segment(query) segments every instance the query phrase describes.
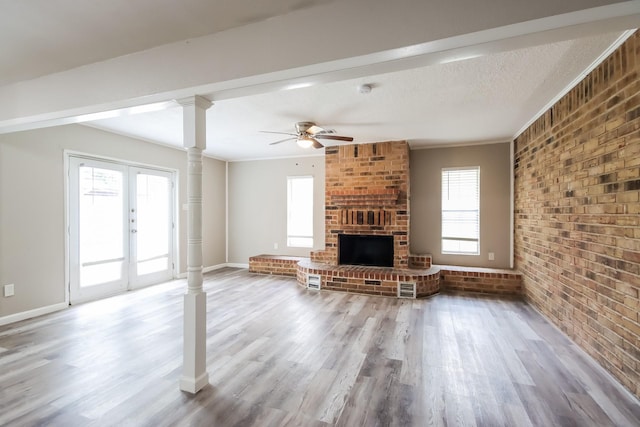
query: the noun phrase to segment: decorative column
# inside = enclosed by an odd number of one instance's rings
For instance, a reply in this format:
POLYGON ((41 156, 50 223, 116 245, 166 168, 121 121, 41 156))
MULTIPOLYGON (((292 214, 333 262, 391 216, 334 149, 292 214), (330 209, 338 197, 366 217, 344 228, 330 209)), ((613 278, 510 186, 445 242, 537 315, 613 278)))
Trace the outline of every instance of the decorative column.
POLYGON ((202 231, 202 152, 206 145, 206 110, 213 104, 201 96, 194 96, 177 101, 183 108, 183 120, 184 146, 187 150, 188 165, 187 186, 188 211, 187 262, 188 283, 187 292, 184 296, 183 371, 180 381, 180 390, 195 394, 208 383, 208 374, 206 370, 206 294, 203 290, 202 231))

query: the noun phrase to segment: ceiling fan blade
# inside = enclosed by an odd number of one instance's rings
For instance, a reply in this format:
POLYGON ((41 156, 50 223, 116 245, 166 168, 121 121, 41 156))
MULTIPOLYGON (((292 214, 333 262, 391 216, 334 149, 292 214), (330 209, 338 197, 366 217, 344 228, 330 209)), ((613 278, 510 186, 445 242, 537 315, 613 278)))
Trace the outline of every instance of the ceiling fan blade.
POLYGON ((315 134, 326 132, 326 130, 316 125, 313 125, 306 130, 306 132, 312 135, 317 135, 315 134))
POLYGON ((314 138, 311 138, 312 142, 312 146, 317 149, 325 147, 316 139, 314 138))
POLYGON ((291 138, 287 138, 270 143, 269 145, 273 145, 280 144, 280 143, 288 141, 298 139, 295 137, 289 137, 291 138))
POLYGON ((262 133, 280 134, 286 135, 297 136, 297 134, 295 133, 285 132, 267 131, 258 131, 262 133))
POLYGON ((354 138, 352 137, 341 136, 328 134, 319 134, 314 136, 315 138, 328 139, 333 140, 346 141, 350 142, 354 140, 354 138))

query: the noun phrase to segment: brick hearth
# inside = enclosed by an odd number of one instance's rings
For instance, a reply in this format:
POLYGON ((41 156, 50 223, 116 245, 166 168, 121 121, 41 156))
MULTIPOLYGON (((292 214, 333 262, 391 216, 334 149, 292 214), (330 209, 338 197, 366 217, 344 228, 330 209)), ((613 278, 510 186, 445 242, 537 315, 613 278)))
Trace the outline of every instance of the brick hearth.
POLYGON ((398 296, 398 283, 416 283, 416 297, 427 297, 440 291, 440 268, 418 269, 400 269, 380 267, 372 267, 345 265, 335 266, 312 262, 308 260, 303 260, 298 263, 298 271, 297 282, 305 286, 308 274, 321 276, 321 288, 331 290, 385 296, 398 296))

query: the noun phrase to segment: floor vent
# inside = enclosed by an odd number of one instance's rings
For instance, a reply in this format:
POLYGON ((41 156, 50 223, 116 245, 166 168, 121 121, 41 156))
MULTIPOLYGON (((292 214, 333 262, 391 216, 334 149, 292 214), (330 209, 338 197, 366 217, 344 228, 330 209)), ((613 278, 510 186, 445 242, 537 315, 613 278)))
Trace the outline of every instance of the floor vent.
POLYGON ((307 289, 318 290, 322 289, 321 288, 321 276, 319 275, 315 275, 309 274, 307 277, 307 289))
POLYGON ((410 282, 412 283, 402 283, 401 281, 398 285, 398 295, 397 293, 398 298, 408 298, 415 299, 416 297, 416 283, 410 282))

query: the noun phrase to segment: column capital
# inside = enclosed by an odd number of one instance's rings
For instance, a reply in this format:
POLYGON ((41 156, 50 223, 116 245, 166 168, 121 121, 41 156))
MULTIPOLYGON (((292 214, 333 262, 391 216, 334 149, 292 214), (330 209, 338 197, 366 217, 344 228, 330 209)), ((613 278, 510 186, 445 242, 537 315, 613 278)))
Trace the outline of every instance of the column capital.
POLYGON ((183 145, 185 148, 196 147, 204 150, 206 147, 206 110, 213 105, 211 101, 199 95, 195 95, 190 97, 180 99, 176 101, 182 106, 183 118, 183 136, 184 134, 183 145))
POLYGON ((179 99, 175 99, 177 103, 184 107, 191 106, 195 106, 204 110, 210 108, 214 103, 202 96, 198 95, 187 97, 179 99))

